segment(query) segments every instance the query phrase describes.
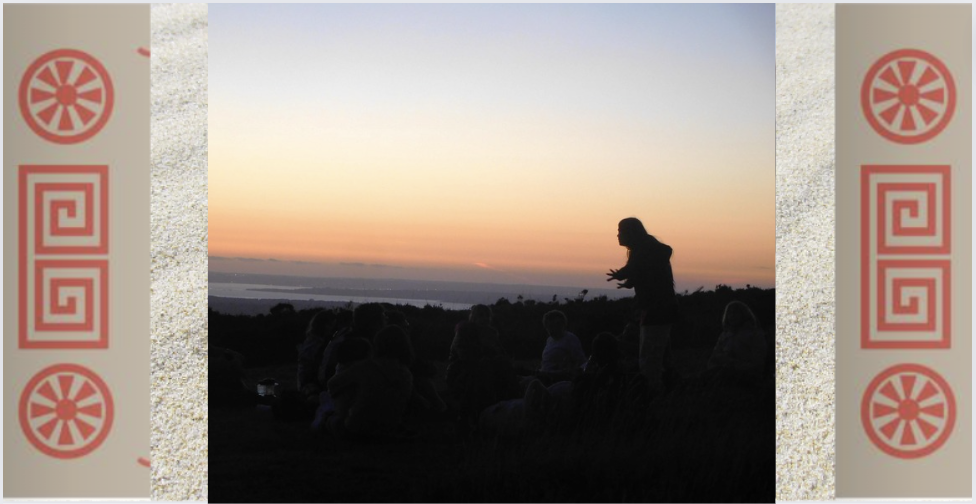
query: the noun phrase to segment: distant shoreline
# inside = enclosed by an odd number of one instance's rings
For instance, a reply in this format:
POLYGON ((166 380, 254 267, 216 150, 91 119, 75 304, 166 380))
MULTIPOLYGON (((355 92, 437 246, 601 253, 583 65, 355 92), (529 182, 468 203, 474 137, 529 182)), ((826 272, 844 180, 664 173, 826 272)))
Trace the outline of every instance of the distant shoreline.
POLYGON ((269 312, 270 308, 279 303, 290 303, 297 309, 346 307, 367 303, 378 303, 422 307, 430 305, 448 310, 468 310, 474 304, 494 304, 502 298, 514 303, 520 300, 544 302, 584 299, 589 300, 604 296, 611 300, 632 297, 634 291, 611 289, 581 289, 573 287, 529 285, 491 284, 421 280, 305 277, 210 272, 208 277, 210 307, 220 313, 255 315, 269 312))
POLYGON ((302 310, 322 308, 330 309, 343 307, 348 305, 348 303, 333 301, 319 301, 279 299, 249 299, 214 296, 208 296, 208 302, 210 310, 227 315, 246 315, 251 316, 269 313, 271 308, 280 303, 290 304, 297 310, 302 310))
POLYGON ((503 298, 513 302, 520 300, 545 302, 605 296, 611 300, 629 296, 633 292, 604 289, 585 290, 573 287, 514 285, 391 279, 309 278, 284 276, 211 273, 209 277, 209 297, 220 299, 211 303, 222 308, 221 313, 263 314, 275 304, 282 302, 294 304, 302 302, 311 307, 328 306, 332 307, 375 302, 423 307, 429 305, 451 310, 466 310, 476 304, 493 304, 503 298))
POLYGON ((470 310, 471 304, 428 302, 419 302, 415 300, 403 300, 381 299, 340 301, 336 300, 298 299, 274 298, 242 298, 215 296, 208 296, 208 303, 211 310, 227 315, 247 315, 251 316, 269 313, 271 308, 279 304, 288 304, 293 306, 296 310, 345 308, 354 307, 368 302, 421 307, 428 305, 442 308, 446 310, 470 310))
POLYGON ((607 288, 587 288, 576 286, 562 286, 529 284, 464 282, 432 280, 417 280, 386 278, 314 277, 283 275, 245 274, 210 272, 207 277, 210 284, 247 284, 271 288, 277 291, 297 289, 322 289, 354 291, 385 291, 402 290, 424 292, 476 292, 511 297, 523 296, 538 299, 549 298, 553 295, 574 297, 583 290, 587 290, 591 297, 605 295, 610 298, 626 297, 625 292, 607 288))

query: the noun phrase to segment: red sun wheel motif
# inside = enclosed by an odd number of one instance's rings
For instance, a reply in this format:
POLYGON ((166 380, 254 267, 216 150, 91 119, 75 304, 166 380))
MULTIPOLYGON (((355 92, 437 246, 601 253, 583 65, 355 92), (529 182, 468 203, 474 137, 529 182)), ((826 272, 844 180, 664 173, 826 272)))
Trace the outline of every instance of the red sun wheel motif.
POLYGON ((874 379, 868 387, 862 401, 862 422, 868 436, 874 444, 884 452, 897 458, 908 459, 922 458, 938 450, 947 440, 953 429, 957 412, 955 399, 949 385, 939 374, 924 366, 912 364, 902 364, 887 369, 874 379))
POLYGON ((71 364, 61 364, 46 368, 33 377, 23 391, 20 401, 20 421, 22 429, 30 443, 44 454, 61 459, 71 459, 85 456, 100 446, 111 430, 114 413, 113 401, 108 388, 102 379, 86 368, 71 364))
POLYGON ((953 115, 956 102, 956 90, 954 81, 947 67, 938 59, 923 51, 907 49, 889 53, 874 64, 868 72, 863 84, 861 100, 863 112, 871 126, 882 136, 894 142, 904 144, 918 144, 934 138, 948 125, 953 115))
POLYGON ((62 49, 47 53, 36 60, 25 73, 22 79, 19 92, 20 110, 29 127, 42 138, 58 144, 72 144, 85 141, 99 132, 107 122, 113 109, 114 93, 111 80, 104 66, 91 56, 83 52, 69 49, 62 49))

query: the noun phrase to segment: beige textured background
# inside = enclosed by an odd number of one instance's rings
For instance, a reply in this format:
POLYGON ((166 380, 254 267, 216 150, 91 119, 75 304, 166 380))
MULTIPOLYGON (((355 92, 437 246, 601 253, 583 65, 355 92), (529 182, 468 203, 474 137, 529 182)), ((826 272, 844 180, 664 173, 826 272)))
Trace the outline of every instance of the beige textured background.
POLYGON ((838 221, 837 290, 837 374, 842 387, 837 390, 837 440, 838 496, 842 498, 886 497, 891 498, 956 498, 972 496, 972 354, 971 285, 972 173, 971 50, 972 5, 838 5, 838 132, 841 139, 837 153, 837 214, 844 217, 838 221), (860 186, 861 164, 951 164, 952 210, 951 349, 927 350, 864 350, 860 348, 861 251, 860 246, 860 186), (958 97, 956 113, 948 127, 933 140, 917 145, 899 145, 882 138, 865 122, 860 106, 860 91, 865 73, 877 59, 895 49, 906 48, 924 49, 942 60, 954 77, 958 97), (861 400, 869 382, 883 370, 901 363, 921 364, 943 375, 954 392, 958 413, 956 424, 946 444, 931 456, 907 461, 888 456, 876 448, 865 435, 861 420, 861 400))
POLYGON ((834 129, 835 119, 834 52, 835 14, 833 5, 777 4, 776 18, 777 62, 777 160, 776 164, 777 204, 777 378, 777 500, 833 500, 835 489, 834 456, 835 391, 834 380, 834 129))
MULTIPOLYGON (((147 43, 148 9, 146 5, 5 5, 4 94, 4 163, 3 167, 4 245, 4 383, 4 497, 12 498, 144 498, 149 495, 148 472, 136 459, 148 456, 149 408, 145 356, 148 351, 146 319, 150 310, 144 294, 148 286, 146 248, 150 236, 146 227, 149 182, 146 172, 147 133, 146 88, 150 79, 146 59, 136 54, 136 48, 147 43), (22 350, 18 348, 18 287, 18 166, 19 165, 107 165, 109 193, 108 348, 80 350, 22 350), (88 140, 75 145, 59 145, 42 140, 27 127, 17 104, 17 90, 26 68, 39 56, 57 48, 76 48, 90 54, 103 64, 112 79, 115 99, 113 113, 104 128, 88 140), (46 367, 63 363, 80 364, 104 379, 114 401, 114 422, 104 443, 85 457, 64 461, 39 454, 22 433, 17 414, 20 396, 29 379, 46 367), (126 292, 140 292, 142 296, 127 296, 126 292), (101 38, 92 34, 111 33, 101 38)), ((100 259, 104 257, 61 256, 47 258, 100 259)))
POLYGON ((207 5, 203 4, 152 5, 151 18, 151 93, 152 161, 151 276, 152 468, 152 498, 156 500, 207 500, 207 429, 207 248, 208 244, 207 165, 207 106, 208 100, 207 5))

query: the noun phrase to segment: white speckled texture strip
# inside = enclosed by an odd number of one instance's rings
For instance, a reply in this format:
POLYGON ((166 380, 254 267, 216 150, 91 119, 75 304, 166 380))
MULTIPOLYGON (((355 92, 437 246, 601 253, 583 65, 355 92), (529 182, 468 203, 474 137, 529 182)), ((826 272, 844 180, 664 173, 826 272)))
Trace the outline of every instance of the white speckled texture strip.
POLYGON ((835 128, 835 9, 833 4, 780 4, 776 11, 777 69, 777 225, 777 460, 777 500, 832 500, 835 495, 835 349, 834 344, 835 128))
POLYGON ((151 69, 152 173, 151 367, 152 379, 152 498, 156 500, 207 500, 208 462, 207 322, 208 178, 208 28, 206 4, 152 5, 151 69))

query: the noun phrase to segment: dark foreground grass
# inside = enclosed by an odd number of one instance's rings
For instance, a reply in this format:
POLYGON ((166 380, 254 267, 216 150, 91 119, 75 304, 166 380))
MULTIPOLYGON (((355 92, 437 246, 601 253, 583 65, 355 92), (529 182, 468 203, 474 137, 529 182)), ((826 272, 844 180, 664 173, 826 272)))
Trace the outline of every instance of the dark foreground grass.
POLYGON ((528 439, 507 442, 487 441, 472 444, 462 457, 464 462, 447 477, 429 489, 428 495, 432 501, 545 502, 764 502, 773 500, 775 451, 773 410, 775 398, 772 389, 748 391, 730 388, 705 390, 693 388, 685 389, 651 405, 646 415, 635 414, 618 420, 608 429, 569 428, 528 439))
MULTIPOLYGON (((593 429, 569 425, 518 439, 485 439, 457 436, 447 417, 428 416, 411 424, 418 437, 400 442, 350 444, 311 435, 305 422, 276 422, 269 411, 261 409, 212 409, 210 416, 210 499, 215 502, 771 502, 774 498, 775 430, 775 395, 772 385, 747 389, 721 383, 708 385, 691 381, 656 401, 620 413, 612 424, 593 429)), ((293 368, 263 369, 265 376, 287 375, 293 368)))

